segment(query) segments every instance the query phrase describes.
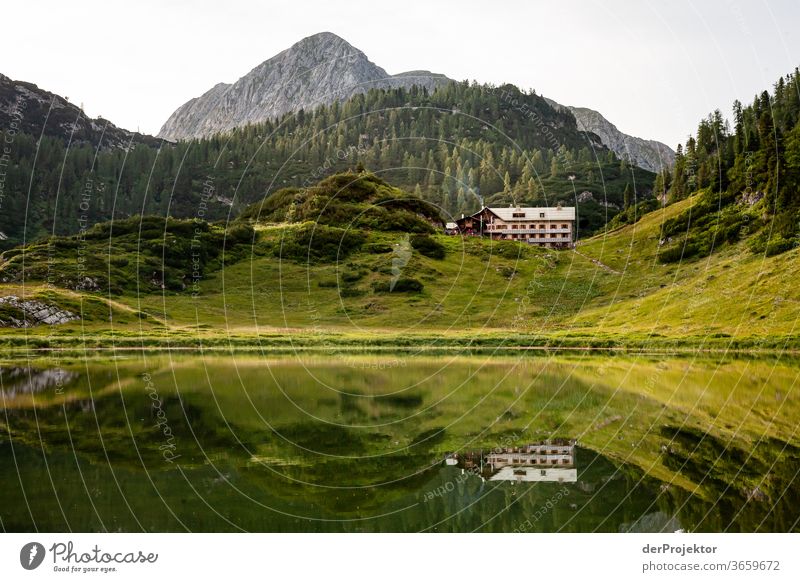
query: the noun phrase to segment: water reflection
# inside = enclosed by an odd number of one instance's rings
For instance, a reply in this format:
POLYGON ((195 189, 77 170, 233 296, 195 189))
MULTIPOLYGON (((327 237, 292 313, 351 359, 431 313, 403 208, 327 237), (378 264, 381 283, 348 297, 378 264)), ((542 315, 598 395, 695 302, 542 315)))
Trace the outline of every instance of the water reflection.
POLYGON ((25 395, 36 394, 52 390, 60 391, 79 377, 79 373, 57 368, 40 369, 28 366, 13 366, 11 367, 0 367, 0 398, 11 399, 19 395, 25 395))
POLYGON ((476 358, 416 358, 412 364, 391 370, 349 366, 327 358, 181 358, 130 358, 126 360, 49 366, 7 365, 2 368, 3 409, 0 418, 0 525, 8 531, 491 531, 797 531, 800 500, 800 450, 794 437, 800 401, 789 387, 799 368, 795 365, 693 363, 689 375, 686 361, 598 359, 567 360, 476 358), (164 459, 165 425, 175 452, 172 463, 164 459), (675 378, 699 378, 674 391, 675 378))
POLYGON ((575 460, 575 439, 550 439, 524 445, 508 447, 500 447, 487 451, 470 451, 447 454, 444 464, 457 466, 483 479, 494 481, 529 482, 577 482, 578 472, 575 460))

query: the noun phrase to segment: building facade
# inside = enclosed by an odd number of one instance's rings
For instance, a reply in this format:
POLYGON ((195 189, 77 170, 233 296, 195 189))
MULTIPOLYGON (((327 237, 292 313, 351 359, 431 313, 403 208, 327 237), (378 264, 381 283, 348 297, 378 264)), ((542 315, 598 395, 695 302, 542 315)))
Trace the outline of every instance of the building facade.
POLYGON ((574 248, 576 212, 574 207, 559 206, 553 207, 511 207, 507 208, 485 207, 475 214, 463 217, 457 221, 460 233, 465 235, 484 236, 499 240, 512 240, 552 248, 574 248))

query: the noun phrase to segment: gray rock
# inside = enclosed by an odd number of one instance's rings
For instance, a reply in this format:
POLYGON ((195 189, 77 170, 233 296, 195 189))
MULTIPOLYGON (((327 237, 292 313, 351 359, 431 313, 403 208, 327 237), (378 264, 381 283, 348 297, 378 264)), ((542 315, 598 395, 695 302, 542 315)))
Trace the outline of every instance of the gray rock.
POLYGON ((426 87, 429 91, 450 81, 446 76, 425 71, 412 71, 391 76, 383 69, 370 61, 364 53, 333 33, 323 32, 303 39, 291 47, 259 65, 233 84, 219 83, 201 96, 190 100, 175 111, 160 130, 159 137, 171 140, 199 138, 227 131, 237 127, 273 119, 285 113, 302 109, 309 110, 321 105, 343 100, 373 88, 409 87, 415 85, 426 87))
POLYGON ((670 168, 674 164, 675 152, 666 144, 653 140, 648 140, 623 133, 612 123, 597 111, 582 107, 564 106, 554 101, 547 99, 551 106, 562 109, 567 109, 572 112, 576 119, 578 128, 583 131, 594 133, 600 138, 601 142, 618 156, 639 167, 653 172, 657 172, 664 168, 670 168))
POLYGON ((37 300, 21 300, 18 296, 10 295, 11 296, 0 297, 0 305, 8 305, 15 308, 23 315, 22 319, 8 315, 5 320, 0 319, 0 327, 5 327, 26 328, 41 324, 54 325, 61 324, 80 319, 79 316, 69 311, 61 309, 56 306, 49 305, 37 300))

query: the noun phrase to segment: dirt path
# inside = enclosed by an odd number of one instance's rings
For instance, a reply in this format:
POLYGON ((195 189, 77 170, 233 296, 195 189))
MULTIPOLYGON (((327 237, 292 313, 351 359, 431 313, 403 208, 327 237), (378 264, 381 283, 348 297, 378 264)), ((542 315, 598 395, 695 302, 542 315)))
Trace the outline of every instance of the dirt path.
POLYGON ((590 257, 580 252, 576 249, 573 249, 573 252, 586 259, 598 266, 611 273, 619 275, 623 275, 623 272, 617 270, 607 265, 596 259, 590 257))

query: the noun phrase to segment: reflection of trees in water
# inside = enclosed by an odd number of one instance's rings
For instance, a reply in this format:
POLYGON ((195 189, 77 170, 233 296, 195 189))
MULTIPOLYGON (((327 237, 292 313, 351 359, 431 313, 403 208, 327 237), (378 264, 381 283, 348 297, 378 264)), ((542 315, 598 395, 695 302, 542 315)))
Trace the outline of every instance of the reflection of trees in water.
POLYGON ((681 515, 697 531, 726 531, 741 532, 764 531, 800 531, 797 507, 800 507, 800 448, 773 438, 761 438, 748 450, 744 450, 729 442, 701 430, 684 427, 664 427, 661 434, 670 440, 663 450, 662 461, 665 466, 701 485, 706 493, 704 501, 675 492, 675 501, 681 508, 681 515))
MULTIPOLYGON (((438 531, 512 531, 538 511, 542 517, 532 521, 533 531, 642 531, 684 529, 688 531, 796 531, 800 497, 796 475, 800 467, 798 449, 764 438, 747 450, 745 437, 732 442, 690 427, 664 429, 652 444, 654 455, 674 475, 702 486, 705 500, 643 475, 636 466, 615 464, 602 455, 579 448, 577 483, 488 483, 474 477, 457 481, 460 472, 441 463, 443 451, 482 429, 507 403, 502 397, 475 411, 464 425, 449 423, 450 411, 414 414, 436 395, 431 387, 381 396, 369 394, 367 386, 343 395, 304 384, 303 376, 285 375, 302 385, 289 394, 304 410, 297 414, 276 391, 265 390, 255 371, 248 387, 261 419, 241 397, 224 367, 215 372, 213 398, 194 375, 179 376, 180 391, 171 388, 171 379, 159 378, 159 398, 179 450, 181 475, 164 462, 158 449, 165 439, 156 425, 152 403, 138 375, 124 378, 118 390, 114 370, 99 366, 91 371, 91 398, 86 377, 70 376, 70 398, 53 404, 37 397, 37 409, 8 409, 0 421, 0 434, 10 434, 21 477, 12 472, 0 476, 0 514, 5 524, 32 529, 23 511, 25 499, 17 493, 20 478, 38 502, 37 524, 43 529, 62 529, 47 473, 70 499, 83 496, 77 470, 82 470, 90 492, 99 492, 101 514, 126 531, 138 529, 120 497, 113 492, 116 476, 143 523, 158 530, 181 528, 164 508, 166 503, 198 530, 235 529, 212 515, 200 497, 243 528, 279 531, 416 531, 435 524, 438 531), (352 520, 399 512, 369 521, 322 522, 279 516, 234 490, 283 512, 327 519, 352 520), (569 495, 545 512, 540 511, 557 487, 569 486, 569 495), (424 502, 424 493, 444 485, 446 494, 424 502), (406 425, 383 421, 413 417, 406 425), (308 417, 310 411, 329 422, 308 417)), ((567 416, 562 410, 583 410, 586 386, 575 384, 573 391, 559 391, 553 415, 567 416)), ((29 381, 29 369, 2 368, 3 389, 29 381)), ((35 369, 36 384, 15 393, 41 393, 53 385, 55 375, 39 375, 35 369)), ((77 523, 93 511, 84 499, 68 506, 77 523)), ((524 403, 532 411, 553 392, 546 386, 524 403)), ((7 440, 0 443, 0 461, 11 467, 14 463, 7 440)), ((515 435, 520 431, 514 418, 507 418, 499 430, 515 435)), ((453 403, 453 414, 461 414, 466 397, 453 403)), ((498 442, 500 432, 485 435, 490 444, 498 442)), ((394 388, 387 373, 384 390, 394 388)), ((639 405, 649 415, 648 400, 639 405)), ((82 521, 90 529, 99 522, 82 521)))

